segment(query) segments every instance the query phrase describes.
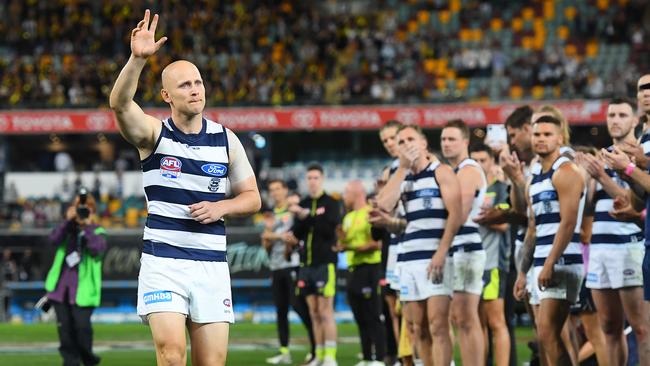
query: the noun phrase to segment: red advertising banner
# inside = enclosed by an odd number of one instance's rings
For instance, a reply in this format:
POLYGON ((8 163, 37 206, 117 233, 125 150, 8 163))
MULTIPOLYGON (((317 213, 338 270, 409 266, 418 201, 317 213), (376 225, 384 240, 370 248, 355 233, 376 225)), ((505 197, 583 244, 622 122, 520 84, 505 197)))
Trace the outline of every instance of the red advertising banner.
MULTIPOLYGON (((250 108, 209 108, 204 112, 207 118, 221 123, 237 131, 340 130, 363 129, 377 129, 387 120, 396 119, 408 124, 417 124, 424 128, 438 128, 451 119, 461 118, 472 127, 482 127, 492 123, 502 123, 513 110, 522 103, 480 104, 465 103, 467 104, 447 104, 400 106, 292 107, 274 108, 270 107, 250 108)), ((108 110, 16 110, 18 111, 0 111, 0 133, 9 134, 79 133, 117 132, 117 126, 114 115, 108 110)), ((599 124, 604 123, 607 105, 605 101, 598 100, 592 101, 579 100, 555 102, 551 103, 565 115, 572 125, 586 125, 599 124)), ((158 118, 166 118, 169 114, 169 108, 146 109, 146 112, 158 118)), ((533 107, 547 103, 532 103, 533 107)))

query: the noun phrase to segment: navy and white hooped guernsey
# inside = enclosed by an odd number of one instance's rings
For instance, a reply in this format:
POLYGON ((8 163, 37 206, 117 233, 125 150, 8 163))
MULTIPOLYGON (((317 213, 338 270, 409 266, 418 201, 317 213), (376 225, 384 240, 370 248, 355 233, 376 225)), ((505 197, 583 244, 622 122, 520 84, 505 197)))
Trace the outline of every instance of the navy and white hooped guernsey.
MULTIPOLYGON (((389 246, 391 247, 399 245, 401 234, 397 234, 390 232, 390 239, 389 246)), ((389 178, 396 172, 399 167, 399 159, 394 159, 391 163, 389 167, 389 178)), ((401 201, 398 201, 396 211, 396 216, 400 218, 404 216, 404 211, 403 206, 401 201)), ((397 250, 396 248, 393 250, 397 250)))
MULTIPOLYGON (((597 182, 594 194, 593 201, 595 205, 594 210, 594 218, 592 230, 591 245, 614 244, 622 244, 643 242, 644 236, 642 229, 634 223, 618 221, 612 217, 609 213, 613 208, 613 199, 603 188, 601 184, 597 182)), ((613 170, 607 168, 606 172, 614 181, 619 186, 625 189, 629 189, 629 184, 620 178, 618 174, 613 170)))
POLYGON ((148 216, 144 230, 144 238, 143 252, 154 256, 205 261, 226 261, 226 233, 223 219, 210 224, 202 224, 194 220, 190 215, 188 206, 203 201, 215 202, 225 199, 229 164, 227 130, 220 124, 203 118, 201 132, 197 134, 185 134, 176 127, 171 118, 162 121, 161 133, 152 154, 142 161, 144 191, 147 199, 148 216))
POLYGON ((650 130, 646 130, 642 135, 641 139, 640 140, 640 144, 645 155, 650 157, 650 130))
POLYGON ((485 196, 487 188, 487 180, 481 167, 475 160, 467 158, 463 160, 454 170, 456 173, 466 166, 473 166, 480 171, 482 183, 480 188, 475 193, 474 198, 470 212, 466 220, 461 226, 453 240, 450 254, 459 251, 467 252, 481 250, 483 249, 481 236, 479 230, 479 224, 473 221, 473 218, 480 213, 481 207, 485 200, 485 196))
MULTIPOLYGON (((640 144, 643 150, 645 156, 650 157, 650 129, 646 129, 643 134, 640 140, 640 144)), ((645 219, 645 243, 646 251, 650 250, 650 215, 647 215, 645 219)), ((650 210, 650 199, 646 199, 646 211, 650 210)), ((650 167, 644 170, 648 173, 650 173, 650 167)))
MULTIPOLYGON (((560 224, 560 209, 558 195, 556 190, 552 183, 552 177, 562 164, 567 163, 572 163, 570 159, 564 156, 560 156, 553 164, 551 168, 546 172, 541 172, 541 164, 533 171, 531 183, 529 189, 529 195, 535 219, 536 231, 536 238, 533 266, 543 266, 546 259, 550 253, 554 239, 560 224)), ((583 187, 578 209, 576 226, 570 241, 558 263, 567 265, 583 263, 580 242, 580 230, 585 200, 585 190, 583 187)))
MULTIPOLYGON (((521 248, 523 245, 527 228, 525 225, 519 227, 516 234, 515 243, 515 247, 521 248)), ((532 172, 541 170, 541 165, 538 160, 531 166, 524 169, 524 176, 527 180, 532 174, 532 172)), ((567 157, 575 155, 575 151, 572 147, 564 145, 559 148, 561 154, 567 157)), ((528 216, 528 210, 526 210, 526 216, 528 216)))
POLYGON ((439 185, 435 177, 435 171, 440 164, 439 162, 432 162, 423 170, 417 174, 409 173, 401 185, 401 198, 405 213, 407 224, 405 231, 401 238, 399 246, 398 262, 407 262, 421 260, 430 260, 433 255, 438 248, 439 242, 443 234, 448 214, 443 202, 439 185))

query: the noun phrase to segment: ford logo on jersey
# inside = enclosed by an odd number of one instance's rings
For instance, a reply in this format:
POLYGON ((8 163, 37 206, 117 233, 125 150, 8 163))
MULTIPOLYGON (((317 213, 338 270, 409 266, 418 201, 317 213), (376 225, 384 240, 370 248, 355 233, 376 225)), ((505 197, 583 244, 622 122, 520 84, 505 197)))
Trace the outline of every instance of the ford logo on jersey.
POLYGON ((181 173, 181 169, 182 163, 178 158, 174 157, 162 157, 160 164, 160 171, 162 176, 166 178, 175 179, 179 178, 181 173))
POLYGON ((557 199, 557 193, 553 191, 545 191, 540 193, 539 194, 539 200, 553 200, 557 199))
POLYGON ((226 176, 227 171, 227 167, 225 165, 213 163, 211 164, 206 164, 202 165, 201 169, 206 173, 213 176, 222 177, 226 176))

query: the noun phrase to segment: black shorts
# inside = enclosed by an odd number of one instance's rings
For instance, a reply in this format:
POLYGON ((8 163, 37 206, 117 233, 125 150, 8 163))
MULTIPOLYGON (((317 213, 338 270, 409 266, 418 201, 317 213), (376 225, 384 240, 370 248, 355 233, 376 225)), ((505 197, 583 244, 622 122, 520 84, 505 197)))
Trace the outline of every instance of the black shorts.
POLYGON ((396 290, 390 287, 390 286, 388 283, 381 286, 381 293, 383 297, 387 296, 398 297, 399 292, 396 290))
POLYGON ((570 314, 576 315, 585 312, 591 313, 596 311, 595 303, 592 296, 591 289, 586 287, 586 281, 583 280, 580 291, 578 301, 570 307, 570 314))
POLYGON ((347 286, 348 293, 357 295, 361 295, 366 298, 370 298, 374 294, 381 295, 381 289, 380 283, 381 277, 381 264, 364 264, 357 266, 350 270, 347 286))
POLYGON ((315 295, 327 297, 333 297, 336 292, 336 266, 332 263, 313 266, 307 266, 299 268, 297 286, 301 295, 307 296, 310 295, 315 295))
POLYGON ((502 299, 505 297, 506 287, 507 273, 504 271, 497 268, 489 270, 485 270, 483 276, 483 287, 482 300, 489 301, 498 299, 502 299))

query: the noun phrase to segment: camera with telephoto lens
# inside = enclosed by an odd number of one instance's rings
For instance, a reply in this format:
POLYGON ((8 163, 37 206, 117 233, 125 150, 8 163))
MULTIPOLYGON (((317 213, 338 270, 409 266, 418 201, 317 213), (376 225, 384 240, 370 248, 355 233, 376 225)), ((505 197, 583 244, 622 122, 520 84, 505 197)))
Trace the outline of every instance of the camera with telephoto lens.
POLYGON ((88 194, 88 193, 87 189, 83 187, 79 189, 78 193, 79 199, 79 203, 76 208, 76 214, 78 218, 78 219, 83 220, 87 219, 89 217, 90 213, 90 209, 87 204, 88 194))

